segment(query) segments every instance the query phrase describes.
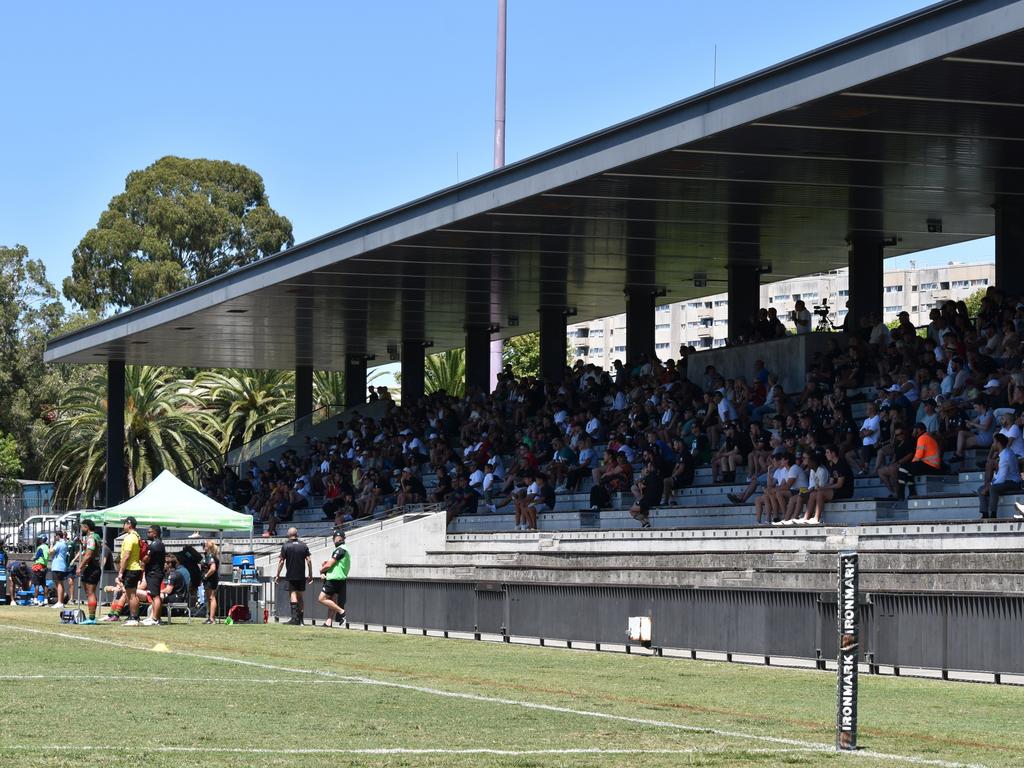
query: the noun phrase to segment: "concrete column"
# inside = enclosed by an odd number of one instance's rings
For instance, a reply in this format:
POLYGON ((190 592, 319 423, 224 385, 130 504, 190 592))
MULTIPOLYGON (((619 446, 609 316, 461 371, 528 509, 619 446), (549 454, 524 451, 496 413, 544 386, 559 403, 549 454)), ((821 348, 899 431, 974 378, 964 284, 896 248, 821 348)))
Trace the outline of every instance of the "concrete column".
POLYGON ((107 429, 106 460, 107 466, 105 502, 108 507, 119 504, 125 500, 125 363, 121 361, 107 361, 107 429))
POLYGON ((487 325, 468 327, 466 331, 466 387, 475 387, 483 391, 488 391, 490 375, 490 330, 487 325))
POLYGON ((299 419, 313 412, 313 371, 312 366, 296 365, 295 370, 295 418, 299 419))
POLYGON ((1014 201, 1001 200, 995 206, 995 283, 998 288, 1012 295, 1024 295, 1024 204, 1014 201))
POLYGON ((345 363, 345 407, 350 408, 365 405, 367 397, 367 358, 365 354, 346 354, 345 363))
POLYGON ((752 325, 756 317, 760 303, 760 270, 757 264, 732 264, 728 266, 728 306, 727 310, 728 336, 730 340, 737 340, 743 337, 750 339, 753 329, 752 325))
POLYGON ((650 288, 635 288, 627 287, 625 291, 626 295, 626 339, 627 367, 638 360, 642 354, 654 356, 655 338, 655 292, 650 288))
POLYGON ((547 382, 560 382, 564 377, 566 362, 567 347, 566 326, 566 312, 564 307, 542 307, 539 311, 540 329, 539 333, 540 343, 540 378, 547 382))
POLYGON ((401 396, 403 406, 408 407, 412 406, 423 397, 425 384, 425 351, 424 344, 419 341, 403 341, 401 349, 401 396))
POLYGON ((861 321, 870 315, 877 314, 881 319, 883 310, 884 246, 880 239, 858 239, 853 241, 849 253, 849 312, 851 316, 851 328, 857 331, 862 328, 861 321))

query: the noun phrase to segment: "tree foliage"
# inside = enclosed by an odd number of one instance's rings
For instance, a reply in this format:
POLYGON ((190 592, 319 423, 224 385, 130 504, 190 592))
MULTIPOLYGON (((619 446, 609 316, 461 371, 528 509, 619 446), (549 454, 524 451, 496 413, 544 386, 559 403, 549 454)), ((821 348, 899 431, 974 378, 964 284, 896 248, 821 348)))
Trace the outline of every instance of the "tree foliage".
POLYGON ((969 316, 972 318, 976 318, 980 312, 982 301, 986 295, 988 289, 981 288, 967 296, 964 300, 967 307, 969 316))
POLYGON ((0 432, 0 493, 6 493, 12 491, 16 486, 15 480, 20 477, 23 470, 19 454, 17 442, 12 436, 0 432))
POLYGON ((14 437, 23 471, 27 477, 35 477, 42 465, 41 447, 47 419, 52 418, 54 403, 66 388, 84 379, 86 372, 83 367, 69 365, 45 366, 42 357, 47 339, 83 322, 79 316, 68 317, 56 290, 46 277, 45 268, 41 261, 32 259, 24 245, 0 246, 0 431, 14 437))
MULTIPOLYGON (((127 366, 125 374, 125 487, 129 498, 166 468, 180 477, 186 477, 194 465, 217 457, 219 453, 216 439, 217 425, 187 384, 172 376, 170 369, 150 366, 127 366)), ((49 431, 46 442, 47 458, 45 474, 54 481, 57 504, 88 504, 104 485, 106 476, 107 412, 105 372, 97 371, 89 382, 70 389, 59 403, 57 417, 49 431)))
POLYGON ((540 367, 540 342, 539 333, 533 333, 505 339, 502 357, 503 368, 511 368, 512 373, 517 377, 530 376, 538 376, 540 367))
POLYGON ((439 353, 427 355, 424 361, 424 393, 429 394, 440 391, 444 391, 455 397, 462 397, 465 392, 466 362, 465 349, 459 348, 439 353))
MULTIPOLYGON (((512 372, 516 377, 531 376, 538 376, 540 371, 540 338, 539 333, 532 333, 506 339, 504 343, 502 362, 504 368, 511 368, 512 372)), ((573 365, 572 350, 567 348, 566 353, 566 365, 573 365)))
POLYGON ((250 441, 295 418, 294 405, 295 379, 292 371, 249 369, 206 370, 196 377, 193 391, 200 403, 210 410, 219 436, 218 447, 221 454, 250 441))
POLYGON ((144 169, 128 174, 124 192, 114 197, 94 228, 88 231, 74 251, 72 273, 63 283, 64 295, 85 309, 132 308, 291 246, 294 242, 291 222, 270 207, 261 176, 245 166, 228 162, 167 156, 144 169))

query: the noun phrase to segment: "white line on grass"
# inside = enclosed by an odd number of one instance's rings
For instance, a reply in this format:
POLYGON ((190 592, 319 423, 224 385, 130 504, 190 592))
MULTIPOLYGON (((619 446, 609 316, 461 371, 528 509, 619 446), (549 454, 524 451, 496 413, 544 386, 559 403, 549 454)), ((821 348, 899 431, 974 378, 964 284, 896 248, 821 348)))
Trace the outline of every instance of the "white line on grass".
MULTIPOLYGON (((240 665, 269 670, 316 676, 373 686, 386 687, 444 697, 545 711, 694 733, 700 733, 729 738, 752 740, 816 751, 833 753, 834 745, 775 736, 752 734, 700 726, 687 725, 675 722, 632 717, 602 712, 575 709, 554 705, 425 687, 358 676, 345 675, 325 670, 314 670, 288 667, 229 657, 168 649, 165 653, 186 657, 240 665)), ((980 764, 970 764, 860 749, 856 751, 841 751, 840 755, 919 765, 935 766, 939 768, 987 768, 980 764)), ((61 632, 0 624, 0 629, 47 636, 53 636, 140 651, 151 649, 133 644, 61 632)))
MULTIPOLYGON (((578 748, 517 750, 490 748, 465 748, 459 749, 425 748, 241 748, 206 746, 197 747, 179 746, 148 746, 143 749, 148 753, 165 753, 286 754, 316 755, 325 754, 353 755, 465 755, 528 756, 555 755, 669 755, 735 753, 775 754, 817 752, 813 749, 748 749, 741 747, 729 748, 631 749, 578 748)), ((139 747, 132 745, 62 745, 20 745, 0 747, 0 750, 49 752, 56 751, 125 751, 135 753, 139 747)))

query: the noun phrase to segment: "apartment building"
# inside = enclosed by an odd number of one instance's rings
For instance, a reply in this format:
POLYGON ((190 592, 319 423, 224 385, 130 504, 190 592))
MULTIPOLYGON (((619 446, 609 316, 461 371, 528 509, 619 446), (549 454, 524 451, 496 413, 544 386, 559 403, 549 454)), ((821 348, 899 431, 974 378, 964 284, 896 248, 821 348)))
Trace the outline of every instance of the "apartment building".
MULTIPOLYGON (((884 277, 884 317, 886 321, 894 320, 900 311, 907 311, 915 325, 927 323, 929 310, 947 300, 960 300, 994 283, 995 271, 994 263, 961 264, 951 263, 941 267, 888 270, 884 277)), ((728 298, 726 292, 656 307, 655 346, 657 354, 663 358, 676 357, 681 344, 691 345, 699 349, 724 346, 728 334, 727 319, 728 298)), ((848 269, 836 270, 762 285, 760 302, 763 307, 775 307, 785 322, 797 299, 803 299, 810 310, 827 299, 831 311, 830 320, 841 326, 846 314, 845 304, 849 296, 848 269)), ((624 359, 626 352, 625 315, 621 314, 567 326, 568 344, 574 357, 610 370, 615 359, 624 359)))

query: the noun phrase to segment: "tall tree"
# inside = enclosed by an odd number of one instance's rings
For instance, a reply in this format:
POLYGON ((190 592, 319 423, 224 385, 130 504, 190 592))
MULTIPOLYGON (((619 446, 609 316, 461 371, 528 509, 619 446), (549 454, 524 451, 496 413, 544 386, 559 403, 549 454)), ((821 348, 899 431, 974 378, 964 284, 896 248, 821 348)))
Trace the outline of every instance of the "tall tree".
POLYGON ((23 473, 28 477, 36 477, 41 465, 41 439, 45 424, 59 395, 70 383, 82 376, 72 366, 45 366, 42 359, 46 339, 65 330, 68 319, 58 293, 46 277, 45 268, 41 261, 29 258, 28 249, 20 245, 10 247, 0 246, 0 431, 10 434, 16 442, 23 473))
POLYGON ((64 296, 86 309, 97 309, 135 307, 293 245, 292 223, 270 207, 261 176, 243 165, 228 162, 166 156, 145 169, 128 174, 124 192, 114 197, 94 228, 88 231, 73 253, 72 275, 63 281, 64 296))
POLYGON ((222 454, 267 433, 276 427, 294 419, 294 404, 295 380, 292 371, 251 369, 227 369, 201 372, 194 381, 194 393, 214 415, 219 425, 219 449, 222 454))
MULTIPOLYGON (((169 369, 150 366, 127 366, 125 373, 125 446, 126 488, 130 497, 166 468, 181 477, 186 477, 192 467, 217 456, 216 424, 187 384, 174 378, 169 369)), ((105 374, 98 370, 90 382, 70 389, 60 401, 56 418, 47 435, 46 477, 54 481, 57 504, 88 504, 103 486, 106 473, 106 425, 105 374)))

